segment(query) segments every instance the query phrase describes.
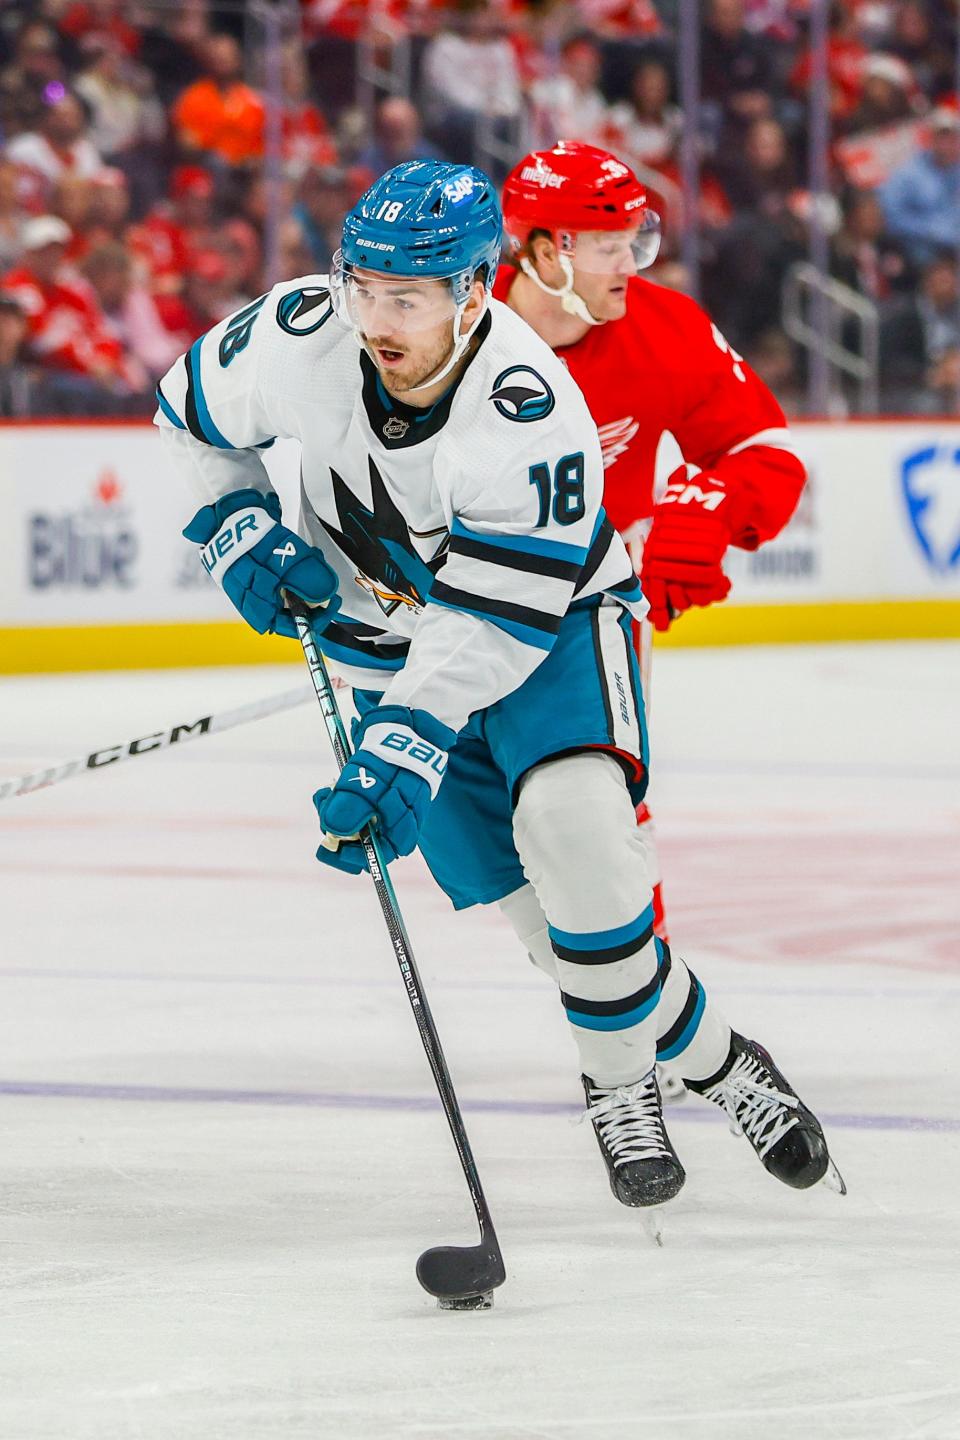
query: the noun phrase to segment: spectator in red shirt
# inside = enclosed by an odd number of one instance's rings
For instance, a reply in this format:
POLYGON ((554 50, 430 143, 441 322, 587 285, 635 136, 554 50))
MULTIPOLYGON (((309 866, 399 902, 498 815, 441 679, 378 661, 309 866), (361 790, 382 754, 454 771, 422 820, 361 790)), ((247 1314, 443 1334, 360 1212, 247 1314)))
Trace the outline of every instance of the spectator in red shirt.
POLYGON ((59 21, 59 30, 77 43, 90 38, 102 38, 114 41, 128 56, 133 57, 139 54, 141 43, 139 33, 123 16, 124 0, 78 0, 69 5, 59 21))
POLYGON ((194 251, 208 242, 213 230, 214 181, 209 171, 197 165, 184 165, 175 169, 171 177, 168 200, 160 202, 140 224, 131 228, 128 237, 131 247, 146 267, 154 293, 173 294, 181 289, 194 251))
POLYGON ((0 291, 12 295, 27 315, 28 357, 42 365, 49 379, 56 378, 56 405, 65 413, 107 414, 122 411, 131 392, 125 373, 125 357, 121 343, 109 333, 103 313, 88 286, 63 264, 71 231, 61 218, 46 214, 28 221, 23 232, 24 255, 21 264, 1 278, 0 291))
POLYGON ((232 311, 234 295, 230 281, 229 267, 224 257, 214 250, 204 250, 193 256, 185 276, 183 293, 179 295, 161 295, 156 297, 156 304, 164 324, 170 333, 183 338, 182 348, 186 348, 197 338, 232 311))
MULTIPOLYGON (((840 122, 854 112, 861 96, 863 68, 868 52, 860 35, 856 11, 841 4, 832 6, 830 32, 827 45, 827 69, 830 88, 830 111, 835 122, 840 122)), ((789 78, 790 86, 798 97, 805 101, 810 87, 812 72, 812 53, 807 48, 794 65, 789 78)))

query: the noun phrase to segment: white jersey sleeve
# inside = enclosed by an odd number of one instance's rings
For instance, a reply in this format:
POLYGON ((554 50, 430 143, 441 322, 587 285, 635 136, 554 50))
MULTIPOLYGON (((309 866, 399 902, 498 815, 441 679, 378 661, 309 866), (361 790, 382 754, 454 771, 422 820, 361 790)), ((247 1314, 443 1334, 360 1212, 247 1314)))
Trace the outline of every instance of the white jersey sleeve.
POLYGON ((293 415, 287 415, 282 396, 284 370, 303 361, 298 340, 285 328, 281 308, 293 297, 300 306, 311 305, 317 309, 317 329, 331 306, 323 277, 305 277, 303 281, 283 283, 210 329, 170 368, 157 387, 158 408, 154 420, 179 469, 185 473, 199 504, 209 504, 227 493, 252 487, 266 494, 273 488, 260 454, 278 437, 296 433, 293 415))
POLYGON ((450 473, 459 477, 451 496, 450 540, 446 558, 418 624, 403 671, 389 684, 388 702, 426 709, 459 731, 473 712, 490 706, 518 687, 549 654, 596 542, 601 539, 603 468, 597 431, 579 389, 554 356, 536 351, 537 370, 516 364, 515 375, 488 377, 484 388, 468 387, 457 403, 469 408, 469 426, 453 425, 448 454, 450 473), (553 405, 543 416, 517 422, 524 404, 536 411, 538 383, 553 405), (457 455, 458 442, 470 450, 457 455))

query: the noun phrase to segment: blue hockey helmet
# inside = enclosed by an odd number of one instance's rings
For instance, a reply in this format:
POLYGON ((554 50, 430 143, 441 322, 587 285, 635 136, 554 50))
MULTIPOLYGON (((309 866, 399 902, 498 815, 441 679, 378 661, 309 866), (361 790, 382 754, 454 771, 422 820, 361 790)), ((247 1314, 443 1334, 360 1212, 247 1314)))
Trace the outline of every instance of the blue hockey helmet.
POLYGON ((418 328, 431 328, 448 318, 451 324, 451 349, 443 364, 414 390, 428 389, 454 370, 482 320, 499 262, 502 238, 502 213, 493 184, 483 172, 473 167, 429 161, 412 161, 393 167, 369 188, 345 218, 341 250, 334 256, 330 277, 331 300, 338 318, 352 328, 358 341, 373 358, 367 339, 372 327, 379 331, 412 333, 418 328), (465 331, 460 325, 479 274, 485 286, 484 305, 465 331), (439 298, 425 282, 446 281, 450 289, 439 298))
POLYGON ((395 166, 374 182, 344 219, 341 266, 347 271, 359 268, 389 275, 449 280, 457 305, 467 301, 477 273, 483 269, 486 288, 491 289, 499 261, 502 239, 502 215, 494 184, 476 167, 430 161, 411 161, 395 166))

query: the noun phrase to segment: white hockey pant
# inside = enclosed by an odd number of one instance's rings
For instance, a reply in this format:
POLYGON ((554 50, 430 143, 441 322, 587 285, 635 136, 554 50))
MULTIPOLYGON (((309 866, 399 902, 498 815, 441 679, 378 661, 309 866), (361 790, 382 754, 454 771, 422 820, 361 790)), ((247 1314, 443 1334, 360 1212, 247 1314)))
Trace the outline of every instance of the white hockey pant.
POLYGON ((579 1050, 582 1070, 600 1085, 630 1084, 650 1072, 656 1056, 655 1011, 659 992, 658 959, 652 926, 652 898, 633 808, 621 768, 615 759, 600 752, 584 752, 535 767, 522 780, 513 820, 514 841, 530 885, 500 903, 511 918, 516 896, 534 892, 539 914, 540 946, 548 970, 560 985, 562 999, 579 1050))
POLYGON ((729 1053, 730 1027, 683 961, 669 952, 654 941, 649 848, 638 827, 623 773, 616 759, 601 752, 584 752, 535 767, 523 780, 514 816, 514 839, 529 882, 499 903, 534 963, 558 982, 584 1072, 601 1085, 628 1084, 645 1075, 657 1059, 669 1073, 693 1080, 708 1078, 720 1068, 729 1053))

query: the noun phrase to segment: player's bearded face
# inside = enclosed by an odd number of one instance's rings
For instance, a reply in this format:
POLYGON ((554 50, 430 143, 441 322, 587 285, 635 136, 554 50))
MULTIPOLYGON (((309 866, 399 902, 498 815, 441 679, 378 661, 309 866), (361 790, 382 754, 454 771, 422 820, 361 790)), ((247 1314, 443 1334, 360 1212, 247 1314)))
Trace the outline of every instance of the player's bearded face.
POLYGON ((428 380, 448 360, 453 344, 452 324, 456 308, 450 288, 441 281, 405 281, 358 276, 353 283, 351 307, 358 328, 376 365, 385 389, 391 394, 399 396, 428 380))

